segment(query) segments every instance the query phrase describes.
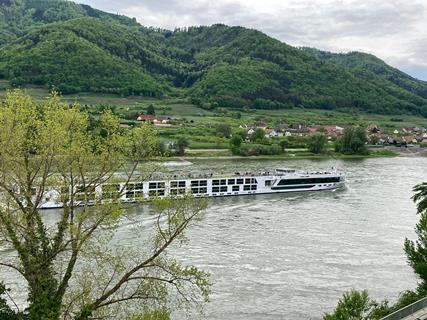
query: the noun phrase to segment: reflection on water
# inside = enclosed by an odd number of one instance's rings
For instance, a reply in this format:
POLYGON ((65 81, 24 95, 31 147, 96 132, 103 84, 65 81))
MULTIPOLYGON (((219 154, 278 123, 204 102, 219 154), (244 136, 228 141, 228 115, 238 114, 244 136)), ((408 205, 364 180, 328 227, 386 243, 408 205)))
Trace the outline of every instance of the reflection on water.
MULTIPOLYGON (((413 185, 427 180, 427 158, 386 158, 349 161, 223 161, 198 161, 191 165, 185 166, 185 170, 195 172, 215 171, 219 172, 250 171, 288 167, 299 169, 326 169, 334 166, 344 169, 347 174, 347 189, 336 192, 332 191, 222 198, 212 199, 209 208, 201 220, 194 223, 188 233, 190 241, 188 245, 172 250, 181 262, 194 264, 210 272, 214 283, 211 301, 206 309, 207 319, 320 319, 323 313, 332 309, 343 292, 351 288, 362 289, 367 288, 373 297, 395 299, 400 291, 415 287, 416 279, 411 270, 406 264, 402 248, 405 237, 414 237, 413 228, 417 220, 415 206, 410 199, 413 185)), ((150 225, 154 222, 147 205, 128 209, 132 220, 122 224, 118 236, 118 241, 131 245, 141 243, 141 235, 132 231, 132 226, 135 222, 150 225)), ((20 281, 11 275, 8 282, 20 281)))

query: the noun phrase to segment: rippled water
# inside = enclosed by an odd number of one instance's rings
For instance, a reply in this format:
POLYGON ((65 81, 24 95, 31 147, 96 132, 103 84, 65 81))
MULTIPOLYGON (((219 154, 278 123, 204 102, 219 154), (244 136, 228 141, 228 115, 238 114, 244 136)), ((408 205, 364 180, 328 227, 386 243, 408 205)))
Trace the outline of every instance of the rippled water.
MULTIPOLYGON (((374 298, 394 300, 401 291, 415 287, 416 279, 406 262, 402 248, 405 237, 414 238, 413 229, 417 220, 415 206, 410 199, 413 185, 427 180, 427 158, 386 158, 346 161, 199 161, 191 165, 179 166, 179 170, 185 170, 189 172, 210 170, 228 172, 287 167, 305 169, 325 169, 335 166, 345 169, 347 176, 347 189, 343 191, 249 196, 212 199, 210 207, 201 220, 192 225, 188 232, 189 244, 174 251, 178 259, 187 264, 193 264, 211 273, 214 284, 210 303, 206 306, 206 318, 214 320, 225 319, 320 319, 323 313, 332 309, 343 292, 352 288, 368 290, 374 298)), ((122 242, 138 243, 138 235, 130 231, 129 225, 124 225, 118 233, 122 242)), ((152 219, 147 212, 147 206, 133 207, 134 217, 147 223, 152 219)))
POLYGON ((207 308, 207 319, 320 319, 323 313, 332 309, 343 292, 352 288, 367 289, 373 297, 395 299, 400 291, 416 287, 416 279, 406 262, 402 248, 405 237, 414 237, 413 229, 416 222, 415 206, 410 199, 413 185, 427 180, 427 158, 388 158, 351 161, 339 161, 257 162, 253 161, 227 162, 200 162, 193 165, 198 168, 224 170, 286 167, 299 168, 325 168, 336 166, 346 169, 348 190, 333 192, 297 193, 285 195, 269 195, 215 199, 203 220, 192 227, 189 233, 190 244, 177 253, 183 261, 197 265, 211 272, 214 283, 212 301, 207 308))

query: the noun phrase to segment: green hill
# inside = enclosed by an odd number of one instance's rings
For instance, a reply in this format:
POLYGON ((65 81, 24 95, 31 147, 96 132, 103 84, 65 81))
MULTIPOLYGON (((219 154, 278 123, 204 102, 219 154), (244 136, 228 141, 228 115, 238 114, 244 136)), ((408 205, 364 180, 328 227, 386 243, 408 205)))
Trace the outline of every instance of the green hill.
POLYGON ((55 86, 65 93, 86 91, 161 97, 172 94, 182 94, 204 108, 226 107, 276 109, 298 107, 330 109, 341 109, 354 108, 374 113, 408 113, 427 116, 427 83, 410 77, 373 56, 360 53, 334 54, 306 48, 298 49, 251 29, 214 25, 210 27, 192 27, 173 31, 145 28, 132 19, 103 12, 87 6, 61 0, 0 0, 0 77, 9 80, 15 86, 34 84, 48 87, 55 86))

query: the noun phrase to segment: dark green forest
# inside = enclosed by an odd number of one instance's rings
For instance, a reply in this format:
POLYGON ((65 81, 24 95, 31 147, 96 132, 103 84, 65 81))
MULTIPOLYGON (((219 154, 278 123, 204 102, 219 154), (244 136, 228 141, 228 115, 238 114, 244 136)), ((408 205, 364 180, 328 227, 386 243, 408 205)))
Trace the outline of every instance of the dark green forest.
POLYGON ((389 114, 403 113, 427 116, 427 82, 417 80, 390 66, 374 56, 362 53, 335 54, 308 48, 295 48, 255 30, 222 25, 191 27, 172 31, 145 27, 128 17, 106 13, 87 6, 61 0, 0 0, 0 78, 8 80, 14 86, 24 86, 30 84, 56 88, 62 93, 93 92, 160 97, 179 95, 206 109, 214 109, 218 107, 233 108, 282 109, 297 107, 327 109, 332 110, 353 108, 372 113, 389 114))

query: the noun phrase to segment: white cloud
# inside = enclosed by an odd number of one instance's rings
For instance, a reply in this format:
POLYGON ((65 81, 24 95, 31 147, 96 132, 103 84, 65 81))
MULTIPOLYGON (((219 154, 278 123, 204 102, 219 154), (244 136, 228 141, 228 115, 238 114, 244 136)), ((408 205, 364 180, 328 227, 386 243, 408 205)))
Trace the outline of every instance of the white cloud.
POLYGON ((209 25, 215 23, 221 23, 255 28, 292 45, 299 46, 310 46, 337 52, 357 50, 374 54, 391 64, 411 74, 427 80, 427 4, 425 0, 266 0, 155 0, 123 0, 119 3, 111 0, 80 0, 97 8, 113 12, 118 12, 135 18, 144 25, 172 29, 179 27, 194 25, 209 25))

